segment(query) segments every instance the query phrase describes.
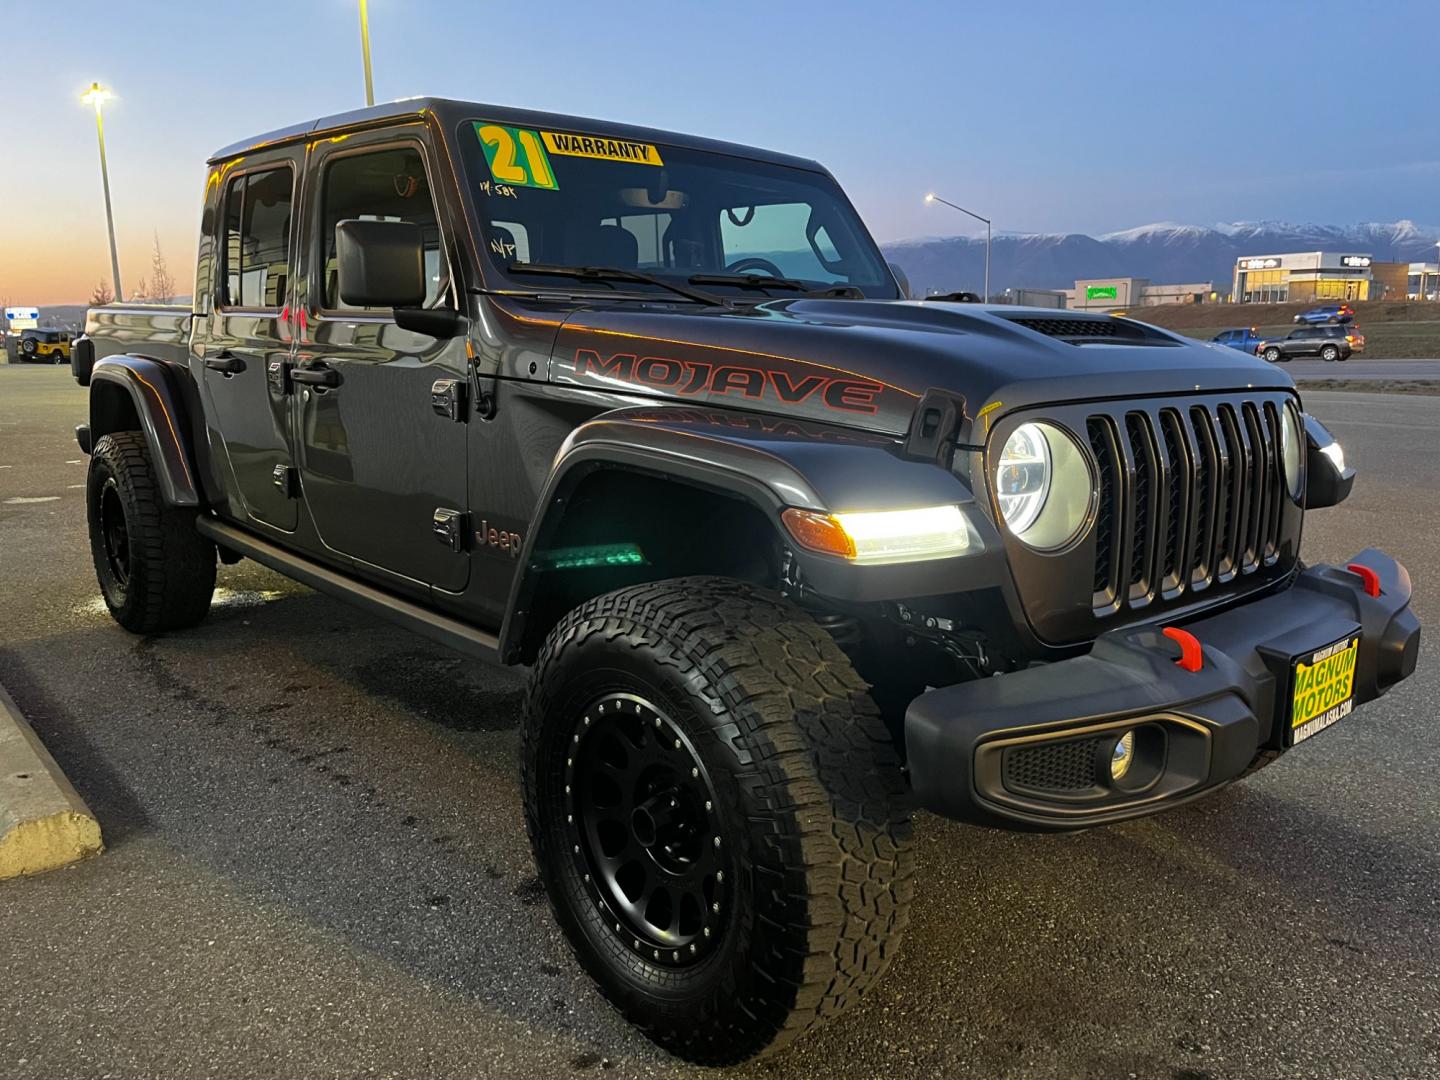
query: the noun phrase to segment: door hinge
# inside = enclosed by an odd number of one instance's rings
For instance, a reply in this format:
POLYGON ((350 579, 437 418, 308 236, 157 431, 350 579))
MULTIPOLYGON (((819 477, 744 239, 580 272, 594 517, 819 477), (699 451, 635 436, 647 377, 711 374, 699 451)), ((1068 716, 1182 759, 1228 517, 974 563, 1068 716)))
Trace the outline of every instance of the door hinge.
POLYGON ((272 471, 272 480, 275 486, 279 490, 288 498, 297 498, 299 494, 299 482, 298 471, 293 467, 281 464, 277 464, 272 471))
POLYGON ((442 507, 435 510, 432 519, 432 533, 437 540, 454 551, 458 552, 463 550, 468 529, 466 512, 442 507))
POLYGON ((432 409, 436 414, 455 422, 463 422, 467 419, 466 410, 466 384, 461 379, 443 378, 434 381, 431 388, 431 399, 432 409))

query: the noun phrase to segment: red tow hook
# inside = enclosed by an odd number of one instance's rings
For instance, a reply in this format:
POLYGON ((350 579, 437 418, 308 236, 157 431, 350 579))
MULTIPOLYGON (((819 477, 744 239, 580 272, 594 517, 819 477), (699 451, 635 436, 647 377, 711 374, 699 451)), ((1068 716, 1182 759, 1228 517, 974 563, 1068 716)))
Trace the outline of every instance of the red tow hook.
POLYGON ((1346 566, 1346 570, 1358 576, 1362 579, 1364 590, 1370 597, 1377 597, 1381 595, 1380 579, 1377 572, 1370 567, 1357 563, 1353 563, 1346 566))
POLYGON ((1197 672, 1201 670, 1203 661, 1202 647, 1197 638, 1187 631, 1176 627, 1163 627, 1162 634, 1175 642, 1180 646, 1181 656, 1175 663, 1188 672, 1197 672))

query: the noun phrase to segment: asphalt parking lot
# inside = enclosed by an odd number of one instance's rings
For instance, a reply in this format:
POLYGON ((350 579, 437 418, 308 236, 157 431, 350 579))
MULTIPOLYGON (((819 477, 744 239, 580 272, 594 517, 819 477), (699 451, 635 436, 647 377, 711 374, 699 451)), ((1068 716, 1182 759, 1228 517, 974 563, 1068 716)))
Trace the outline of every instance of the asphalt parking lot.
MULTIPOLYGON (((8 1080, 107 1077, 505 1077, 701 1075, 663 1056, 615 1016, 572 965, 531 869, 513 768, 521 684, 246 563, 221 568, 218 602, 205 625, 180 635, 135 639, 108 620, 90 570, 82 500, 85 465, 71 434, 86 399, 62 369, 0 367, 0 678, 102 821, 109 852, 64 872, 0 884, 0 1075, 8 1080)), ((1063 838, 989 832, 922 816, 915 916, 899 961, 864 1006, 789 1053, 740 1074, 780 1077, 1164 1078, 1429 1077, 1440 1074, 1440 761, 1435 647, 1427 643, 1416 677, 1263 773, 1196 805, 1152 820, 1063 838)), ((1306 404, 1336 431, 1362 475, 1348 504, 1308 519, 1306 557, 1334 561, 1379 544, 1410 566, 1421 620, 1440 618, 1440 397, 1311 393, 1306 404)))

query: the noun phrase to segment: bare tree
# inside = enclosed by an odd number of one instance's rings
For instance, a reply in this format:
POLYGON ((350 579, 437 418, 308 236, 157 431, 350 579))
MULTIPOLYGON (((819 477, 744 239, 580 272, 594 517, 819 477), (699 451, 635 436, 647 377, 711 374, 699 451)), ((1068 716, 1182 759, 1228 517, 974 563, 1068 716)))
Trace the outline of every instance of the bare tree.
POLYGON ((89 299, 89 306, 103 306, 112 303, 114 299, 113 292, 109 284, 102 279, 98 282, 89 299))
POLYGON ((149 300, 155 303, 168 304, 174 299, 175 293, 174 278, 169 274, 167 264, 161 250, 157 231, 154 237, 154 249, 152 257, 152 268, 150 285, 149 300))
POLYGON ((130 292, 130 298, 131 302, 140 303, 145 303, 150 301, 149 291, 146 280, 147 279, 141 278, 136 286, 130 292))

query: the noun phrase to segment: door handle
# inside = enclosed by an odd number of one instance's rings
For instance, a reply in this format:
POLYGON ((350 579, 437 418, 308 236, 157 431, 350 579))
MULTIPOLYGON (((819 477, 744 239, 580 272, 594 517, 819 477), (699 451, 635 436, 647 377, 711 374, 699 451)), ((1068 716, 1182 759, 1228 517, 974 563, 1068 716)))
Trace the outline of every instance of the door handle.
POLYGON ((220 372, 227 375, 232 375, 242 372, 247 368, 244 360, 226 351, 222 351, 214 356, 204 360, 204 366, 209 370, 220 372))
POLYGON ((322 364, 317 364, 310 367, 294 367, 289 371, 291 382, 325 387, 334 387, 339 385, 341 381, 340 373, 332 368, 322 364))

